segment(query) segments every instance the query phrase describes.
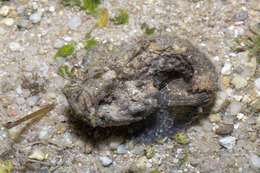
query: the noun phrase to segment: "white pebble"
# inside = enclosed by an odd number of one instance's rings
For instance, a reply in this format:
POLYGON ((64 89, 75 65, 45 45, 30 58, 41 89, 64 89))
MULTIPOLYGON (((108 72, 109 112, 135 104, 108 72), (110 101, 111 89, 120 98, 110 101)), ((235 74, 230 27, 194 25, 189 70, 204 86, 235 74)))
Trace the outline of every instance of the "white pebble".
POLYGON ((10 7, 8 6, 2 6, 0 9, 0 16, 7 16, 10 10, 10 7))
POLYGON ((68 42, 72 41, 72 37, 66 36, 65 35, 63 39, 68 42))
POLYGON ((55 12, 55 7, 54 6, 50 6, 49 9, 50 12, 55 12))
POLYGON ((25 103, 25 99, 22 97, 18 97, 16 100, 17 104, 22 105, 25 103))
POLYGON ((241 124, 238 123, 234 124, 234 129, 238 129, 240 125, 241 124))
POLYGON ((8 26, 10 26, 14 24, 14 19, 10 18, 6 18, 2 20, 2 24, 3 23, 8 26))
POLYGON ((217 98, 214 106, 213 109, 215 112, 218 112, 222 107, 226 101, 227 99, 227 94, 225 92, 221 91, 220 91, 218 92, 217 93, 217 98))
POLYGON ((236 115, 241 111, 242 107, 243 104, 239 102, 232 102, 229 106, 229 110, 231 115, 236 115))
POLYGON ((75 16, 71 18, 68 22, 68 27, 73 30, 76 30, 81 24, 81 20, 79 16, 75 16))
POLYGON ((21 49, 21 45, 17 42, 13 42, 9 43, 9 48, 13 51, 19 51, 21 49))
POLYGON ((103 166, 110 166, 108 165, 112 164, 112 160, 108 157, 104 156, 100 156, 99 158, 103 166))
POLYGON ((28 98, 27 99, 27 103, 30 107, 31 106, 35 105, 38 99, 38 97, 36 96, 32 96, 28 98))
POLYGON ((35 24, 40 22, 41 20, 41 15, 38 13, 33 13, 30 17, 29 19, 33 22, 31 23, 34 23, 35 24))
POLYGON ((234 76, 231 82, 235 87, 236 89, 240 89, 245 87, 245 85, 246 87, 248 83, 246 79, 241 76, 237 74, 234 74, 234 76))
POLYGON ((225 91, 225 92, 229 97, 233 96, 233 94, 234 90, 231 88, 227 88, 225 91))
POLYGON ((41 128, 41 132, 40 130, 39 137, 40 139, 44 139, 49 133, 48 132, 48 127, 44 126, 42 127, 41 128))
POLYGON ((251 163, 251 165, 255 168, 256 168, 260 169, 260 157, 256 155, 252 155, 250 159, 251 163))
POLYGON ((36 149, 37 150, 34 150, 30 153, 28 157, 31 159, 42 161, 43 160, 46 158, 46 154, 40 150, 36 149))
POLYGON ((6 32, 6 30, 4 28, 0 27, 0 35, 4 35, 6 32))
POLYGON ((22 90, 21 85, 18 85, 16 89, 17 94, 22 94, 22 90))
POLYGON ((58 64, 62 64, 65 63, 65 58, 61 57, 56 57, 56 61, 58 64))
POLYGON ((229 149, 231 149, 235 146, 236 142, 236 138, 232 136, 228 136, 224 137, 219 140, 220 144, 221 145, 226 148, 229 149))
POLYGON ((63 41, 60 39, 56 39, 54 43, 54 48, 59 48, 63 46, 64 45, 64 41, 63 41))
POLYGON ((245 117, 246 116, 242 113, 238 113, 237 115, 237 119, 240 120, 244 119, 245 117))
POLYGON ((233 95, 233 98, 237 101, 241 101, 243 97, 244 96, 238 95, 233 95))
POLYGON ((232 71, 232 64, 229 62, 225 62, 225 63, 221 71, 222 74, 225 75, 230 75, 232 71))
POLYGON ((257 78, 254 82, 255 87, 259 92, 260 90, 260 78, 257 78))
POLYGON ((116 153, 121 154, 127 153, 127 151, 124 144, 122 144, 118 146, 116 152, 116 153))

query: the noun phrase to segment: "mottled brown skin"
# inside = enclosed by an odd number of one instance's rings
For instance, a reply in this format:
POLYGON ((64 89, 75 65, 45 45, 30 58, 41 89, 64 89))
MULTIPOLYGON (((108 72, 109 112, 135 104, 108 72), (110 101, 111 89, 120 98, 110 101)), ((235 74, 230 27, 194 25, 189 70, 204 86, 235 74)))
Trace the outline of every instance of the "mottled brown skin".
MULTIPOLYGON (((190 113, 189 111, 199 107, 205 107, 214 100, 214 94, 217 89, 217 77, 214 66, 208 58, 188 41, 174 36, 165 35, 142 38, 136 41, 132 41, 122 46, 111 49, 106 45, 100 45, 92 48, 83 59, 82 64, 82 69, 78 71, 78 76, 73 79, 71 83, 64 88, 64 93, 76 116, 94 127, 100 126, 103 127, 127 125, 142 120, 149 124, 149 117, 160 116, 160 111, 167 115, 167 119, 172 116, 172 123, 177 117, 175 112, 186 112, 183 114, 178 114, 185 118, 185 113, 190 113), (192 108, 188 111, 187 107, 192 108)), ((163 121, 163 115, 158 122, 163 121)), ((155 127, 165 128, 160 125, 155 127)))

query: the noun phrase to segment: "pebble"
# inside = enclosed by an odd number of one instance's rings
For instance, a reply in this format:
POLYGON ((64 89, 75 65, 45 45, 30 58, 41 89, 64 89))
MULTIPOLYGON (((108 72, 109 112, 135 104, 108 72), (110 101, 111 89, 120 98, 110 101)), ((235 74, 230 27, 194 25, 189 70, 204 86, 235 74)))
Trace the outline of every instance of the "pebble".
POLYGON ((32 96, 28 98, 27 99, 27 103, 30 107, 31 106, 35 105, 38 99, 38 97, 36 96, 32 96))
POLYGON ((221 135, 229 135, 233 132, 234 126, 231 124, 224 124, 226 125, 221 125, 220 127, 216 129, 216 134, 221 135))
POLYGON ((109 157, 105 156, 100 156, 99 158, 103 166, 106 166, 104 167, 111 165, 112 163, 112 161, 109 157))
POLYGON ((120 154, 124 154, 128 152, 127 151, 124 144, 122 144, 118 146, 116 152, 116 153, 120 154))
POLYGON ((209 117, 209 121, 213 123, 216 122, 220 122, 221 120, 221 115, 217 114, 210 114, 209 117))
POLYGON ((220 145, 221 145, 227 149, 231 149, 235 146, 236 142, 236 138, 232 136, 225 136, 227 137, 220 138, 219 143, 220 141, 220 145))
POLYGON ((252 136, 251 134, 249 138, 251 142, 255 142, 257 138, 257 135, 253 134, 252 136))
POLYGON ((63 46, 64 45, 64 41, 60 39, 56 39, 54 43, 54 48, 59 48, 63 46))
POLYGON ((255 111, 256 112, 260 112, 260 97, 257 97, 259 98, 255 98, 257 99, 253 101, 252 104, 251 104, 255 111))
POLYGON ((145 148, 145 153, 147 158, 149 159, 153 157, 154 155, 154 151, 152 147, 148 145, 146 145, 145 148))
POLYGON ((2 6, 0 9, 0 16, 5 16, 3 17, 7 16, 10 10, 10 7, 8 6, 2 6))
POLYGON ((223 76, 221 79, 221 81, 223 85, 224 88, 228 88, 230 85, 230 81, 231 81, 230 77, 226 76, 223 76))
POLYGON ((8 152, 11 148, 12 144, 11 146, 12 141, 9 136, 8 132, 5 127, 0 126, 0 141, 1 145, 0 150, 0 156, 4 153, 8 152))
POLYGON ((257 78, 254 82, 254 83, 256 90, 260 91, 260 78, 257 78))
POLYGON ((237 115, 237 119, 240 120, 241 120, 245 119, 245 115, 242 113, 238 113, 237 115))
POLYGON ((21 45, 17 42, 13 42, 9 43, 9 48, 13 51, 19 51, 21 49, 21 45))
POLYGON ((228 95, 226 92, 220 91, 218 92, 217 93, 217 98, 215 102, 215 104, 213 108, 214 113, 215 112, 219 112, 225 105, 227 101, 228 95))
POLYGON ((244 96, 238 95, 233 95, 234 100, 237 101, 241 101, 243 97, 244 96))
POLYGON ((234 15, 233 19, 237 22, 238 21, 242 21, 246 20, 249 16, 250 15, 246 12, 241 12, 239 13, 234 15))
POLYGON ((72 41, 72 37, 66 36, 62 38, 64 39, 64 40, 68 42, 72 41))
POLYGON ((41 15, 38 13, 33 13, 29 18, 32 22, 33 23, 35 24, 40 22, 41 20, 41 15))
POLYGON ((223 75, 230 75, 232 72, 232 64, 229 62, 225 62, 224 66, 222 67, 221 72, 223 75))
POLYGON ((143 156, 139 158, 136 163, 137 168, 143 168, 147 167, 148 159, 144 156, 143 156))
POLYGON ((56 62, 59 64, 64 64, 65 62, 65 58, 61 57, 56 57, 56 62))
POLYGON ((44 161, 42 160, 46 159, 46 154, 40 150, 38 149, 33 150, 31 153, 30 153, 28 157, 31 159, 37 160, 40 161, 44 161))
POLYGON ((243 68, 240 66, 239 66, 234 70, 239 74, 241 74, 243 72, 243 68))
POLYGON ((75 30, 80 26, 82 21, 81 20, 79 16, 75 16, 71 18, 68 22, 68 27, 73 30, 75 30))
POLYGON ((255 123, 256 121, 256 127, 259 128, 260 128, 260 114, 258 114, 258 118, 257 116, 255 123))
POLYGON ((17 140, 23 132, 25 130, 26 126, 27 125, 18 125, 20 126, 16 126, 8 130, 9 137, 13 140, 17 140))
POLYGON ((39 134, 39 138, 42 139, 46 139, 50 136, 47 136, 50 134, 48 128, 48 126, 41 126, 41 130, 39 134))
POLYGON ((145 150, 143 145, 137 145, 132 151, 133 154, 142 155, 146 154, 145 153, 145 150))
POLYGON ((232 115, 224 115, 223 117, 223 121, 221 121, 225 124, 234 124, 234 119, 232 115))
POLYGON ((4 28, 0 27, 0 35, 4 35, 6 32, 6 30, 4 28))
POLYGON ((14 19, 10 18, 5 18, 0 22, 3 23, 8 26, 12 26, 14 23, 14 19))
POLYGON ((246 79, 241 76, 237 74, 234 74, 233 79, 232 78, 231 82, 235 87, 236 89, 240 89, 246 87, 248 83, 246 79))
POLYGON ((260 169, 260 157, 256 155, 252 155, 250 158, 250 162, 252 166, 253 167, 259 169, 260 169))
POLYGON ((22 97, 17 97, 16 100, 17 104, 21 105, 25 103, 25 99, 22 97))
POLYGON ((241 110, 243 104, 239 102, 232 102, 229 106, 229 110, 231 115, 237 115, 241 110))
POLYGON ((17 26, 19 29, 20 30, 25 29, 23 28, 28 28, 30 25, 30 21, 27 19, 22 17, 18 19, 17 22, 17 26))
POLYGON ((54 6, 50 6, 49 9, 50 12, 55 12, 55 7, 54 6))
POLYGON ((8 113, 9 116, 13 117, 17 115, 17 111, 14 109, 10 109, 8 113))
POLYGON ((88 154, 92 152, 93 148, 93 144, 90 142, 86 142, 85 149, 85 153, 88 154))
POLYGON ((115 136, 111 136, 113 137, 109 138, 109 146, 111 150, 115 150, 118 149, 118 148, 120 145, 121 144, 125 141, 124 140, 122 137, 115 136))

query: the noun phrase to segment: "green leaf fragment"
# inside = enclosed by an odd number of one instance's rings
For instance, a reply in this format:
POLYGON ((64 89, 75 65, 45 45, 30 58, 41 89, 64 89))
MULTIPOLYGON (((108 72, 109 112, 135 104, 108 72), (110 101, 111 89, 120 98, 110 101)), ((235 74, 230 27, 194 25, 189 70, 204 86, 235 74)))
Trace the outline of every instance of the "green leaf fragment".
POLYGON ((154 33, 156 29, 155 27, 150 28, 147 23, 143 23, 141 26, 141 29, 145 29, 145 34, 150 35, 154 33))
POLYGON ((260 25, 257 25, 250 28, 250 31, 251 33, 245 35, 241 35, 236 38, 235 39, 236 42, 241 45, 242 42, 244 46, 242 48, 243 52, 244 50, 248 50, 248 55, 251 59, 251 57, 256 57, 258 65, 260 62, 260 25))
POLYGON ((94 11, 98 6, 100 4, 100 0, 83 0, 83 4, 85 5, 83 5, 86 10, 91 13, 94 12, 94 11))
POLYGON ((152 170, 154 171, 150 171, 149 173, 160 173, 160 171, 156 170, 152 170))
POLYGON ((181 167, 188 159, 188 153, 184 152, 186 153, 183 153, 183 157, 179 160, 179 167, 181 167))
POLYGON ((64 78, 67 78, 70 77, 68 78, 72 77, 72 72, 70 71, 68 66, 66 65, 62 65, 64 66, 59 66, 58 69, 57 73, 64 78))
POLYGON ((155 29, 154 27, 152 28, 148 28, 148 26, 145 30, 145 33, 148 35, 150 35, 154 33, 155 29))
POLYGON ((119 14, 120 12, 119 16, 117 16, 111 19, 115 24, 127 24, 128 22, 128 14, 125 10, 121 9, 119 9, 119 14))
POLYGON ((86 43, 85 49, 87 49, 91 48, 91 47, 96 45, 96 44, 99 42, 93 39, 91 39, 91 32, 89 32, 85 35, 86 43))
POLYGON ((97 18, 97 24, 95 24, 99 27, 103 27, 107 24, 109 13, 107 8, 100 8, 96 10, 95 9, 94 16, 98 17, 97 18))
POLYGON ((6 161, 0 161, 0 173, 11 173, 11 170, 13 166, 12 161, 8 160, 4 160, 6 161))
POLYGON ((88 40, 91 38, 91 32, 89 32, 85 35, 85 39, 88 40))
POLYGON ((63 45, 62 47, 58 49, 57 53, 55 54, 55 58, 60 57, 66 58, 67 56, 72 55, 72 54, 74 50, 74 44, 66 44, 68 45, 63 45))
POLYGON ((92 40, 87 40, 86 43, 86 47, 84 48, 88 49, 91 48, 91 47, 96 45, 98 42, 96 40, 90 39, 92 40))

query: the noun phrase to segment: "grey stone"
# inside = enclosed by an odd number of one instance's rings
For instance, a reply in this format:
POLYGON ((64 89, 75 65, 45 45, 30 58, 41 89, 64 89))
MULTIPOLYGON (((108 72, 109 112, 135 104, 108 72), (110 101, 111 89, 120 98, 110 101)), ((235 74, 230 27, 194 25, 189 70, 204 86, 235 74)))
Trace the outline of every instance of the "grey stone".
POLYGON ((256 155, 252 155, 250 158, 251 165, 255 168, 256 168, 260 169, 260 157, 256 155))
POLYGON ((126 149, 124 144, 122 144, 118 146, 116 152, 116 153, 120 154, 124 154, 128 152, 126 149))
POLYGON ((220 138, 219 142, 221 143, 219 144, 228 149, 233 149, 234 145, 235 147, 236 142, 236 138, 232 136, 225 136, 227 137, 220 138))
POLYGON ((235 127, 231 124, 224 124, 226 125, 221 125, 220 127, 216 129, 216 134, 221 135, 228 135, 232 133, 234 128, 235 127))
POLYGON ((249 16, 250 15, 246 12, 242 12, 235 14, 233 18, 234 18, 235 21, 242 21, 246 20, 249 16))
POLYGON ((68 27, 73 30, 75 30, 80 26, 82 22, 79 16, 73 16, 68 22, 68 27))
POLYGON ((112 161, 109 157, 105 156, 100 156, 99 158, 103 166, 106 166, 104 167, 111 165, 112 163, 112 161))
POLYGON ((31 23, 35 23, 35 24, 40 22, 41 20, 41 15, 38 13, 33 13, 30 17, 29 19, 33 22, 31 23))

